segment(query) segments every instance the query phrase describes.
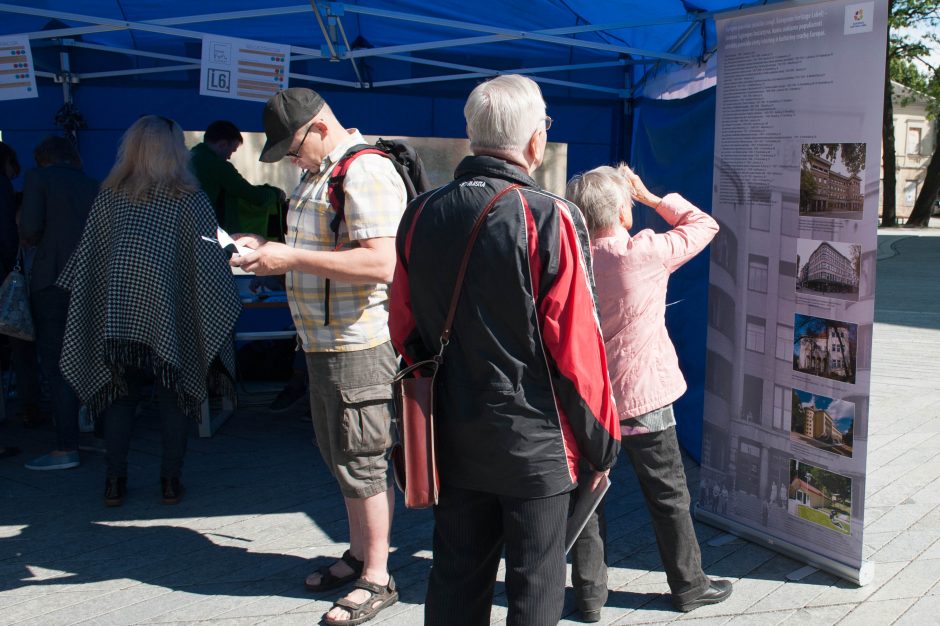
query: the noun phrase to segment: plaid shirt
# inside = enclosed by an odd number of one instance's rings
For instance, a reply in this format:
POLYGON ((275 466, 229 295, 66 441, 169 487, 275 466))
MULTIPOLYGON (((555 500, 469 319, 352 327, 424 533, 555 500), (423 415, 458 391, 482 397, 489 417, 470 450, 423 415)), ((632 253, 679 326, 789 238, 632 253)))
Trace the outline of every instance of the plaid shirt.
MULTIPOLYGON (((326 279, 313 274, 292 271, 287 274, 286 283, 292 315, 304 350, 308 352, 337 352, 367 349, 389 341, 388 320, 388 284, 354 284, 331 280, 329 293, 330 323, 325 326, 326 279)), ((388 159, 382 156, 366 154, 352 162, 345 179, 345 220, 339 228, 339 244, 343 250, 358 246, 359 240, 383 237, 394 237, 406 203, 406 193, 403 182, 388 159)), ((332 251, 337 247, 329 224, 335 215, 328 202, 328 180, 336 163, 351 146, 366 143, 357 129, 349 129, 349 135, 323 161, 318 171, 307 172, 294 191, 290 201, 286 241, 292 246, 315 251, 332 251)))

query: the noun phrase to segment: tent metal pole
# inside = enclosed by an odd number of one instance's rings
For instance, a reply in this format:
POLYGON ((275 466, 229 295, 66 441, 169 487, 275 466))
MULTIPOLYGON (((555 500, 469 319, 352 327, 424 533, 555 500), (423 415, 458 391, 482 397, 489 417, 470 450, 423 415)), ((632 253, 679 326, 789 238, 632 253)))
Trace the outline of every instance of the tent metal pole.
MULTIPOLYGON (((442 19, 352 5, 341 4, 342 10, 350 12, 428 24, 457 29, 491 33, 502 37, 494 41, 504 41, 508 39, 527 39, 567 46, 584 48, 602 51, 660 58, 681 63, 692 63, 694 58, 673 54, 603 43, 578 40, 553 34, 560 29, 550 29, 546 31, 523 31, 452 20, 442 19)), ((381 55, 384 48, 377 48, 369 50, 359 51, 357 56, 370 56, 381 55)), ((483 41, 479 40, 475 43, 489 43, 490 37, 483 41)), ((464 38, 462 45, 471 45, 464 38)), ((452 39, 445 47, 454 45, 452 39)), ((595 26, 592 30, 605 30, 595 26)))
POLYGON ((149 52, 132 49, 80 42, 71 42, 69 45, 73 47, 127 55, 158 59, 186 63, 200 63, 201 59, 181 56, 149 52))
POLYGON ((360 88, 362 87, 361 83, 356 82, 309 75, 298 73, 289 73, 288 75, 291 80, 299 80, 317 83, 327 84, 345 87, 356 88, 360 88))
POLYGON ((325 25, 316 0, 310 0, 310 4, 314 12, 315 17, 326 42, 330 55, 330 60, 338 60, 339 58, 325 25))
MULTIPOLYGON (((346 49, 347 50, 351 50, 349 41, 342 23, 341 16, 334 16, 346 49)), ((350 61, 359 82, 364 85, 363 79, 359 69, 358 64, 355 58, 350 58, 350 61)))
POLYGON ((77 77, 84 81, 101 78, 107 78, 125 76, 129 76, 180 71, 201 70, 201 64, 190 64, 188 65, 168 66, 149 68, 138 68, 123 70, 119 70, 78 74, 77 77))
MULTIPOLYGON (((90 23, 104 30, 138 30, 179 37, 201 39, 206 33, 163 26, 148 22, 133 22, 58 11, 54 11, 8 4, 0 2, 0 13, 6 12, 90 23)), ((60 30, 40 31, 26 34, 32 39, 58 38, 64 36, 66 30, 76 34, 74 29, 59 29, 60 30)), ((102 32, 98 30, 85 32, 102 32)))
POLYGON ((233 20, 296 14, 309 12, 310 7, 306 5, 296 5, 292 6, 276 7, 266 9, 257 9, 206 14, 147 20, 148 23, 170 26, 174 25, 233 20))
MULTIPOLYGON (((405 21, 411 21, 462 30, 468 30, 487 33, 515 35, 523 31, 465 21, 445 19, 355 5, 333 2, 331 3, 345 12, 361 14, 405 21)), ((577 34, 598 31, 646 27, 693 21, 700 21, 712 16, 712 11, 692 14, 684 14, 647 20, 629 21, 598 24, 585 24, 533 31, 541 34, 552 35, 577 34)))
POLYGON ((622 59, 602 62, 525 68, 505 69, 491 69, 480 67, 419 58, 406 55, 388 55, 383 57, 387 59, 437 67, 474 72, 488 72, 493 75, 504 74, 525 74, 545 72, 606 68, 624 66, 632 63, 632 60, 622 59))
MULTIPOLYGON (((482 78, 494 76, 490 70, 484 72, 468 73, 396 80, 381 81, 371 84, 375 88, 410 85, 482 78)), ((552 84, 613 94, 623 98, 625 94, 624 90, 588 84, 559 80, 537 76, 531 76, 533 80, 541 83, 552 84)))

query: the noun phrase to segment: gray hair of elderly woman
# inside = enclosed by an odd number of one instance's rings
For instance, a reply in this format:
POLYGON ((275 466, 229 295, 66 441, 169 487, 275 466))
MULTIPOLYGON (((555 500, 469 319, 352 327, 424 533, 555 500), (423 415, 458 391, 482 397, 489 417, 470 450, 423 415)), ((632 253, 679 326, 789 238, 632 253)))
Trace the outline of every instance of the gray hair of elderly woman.
POLYGON ((523 151, 532 135, 545 120, 546 106, 537 82, 520 75, 502 75, 480 84, 470 94, 464 108, 468 136, 472 151, 487 150, 504 152, 511 151, 523 151))
POLYGON ((633 201, 629 191, 629 180, 615 167, 601 166, 576 176, 567 183, 566 198, 576 204, 582 211, 592 236, 600 230, 612 227, 619 222, 621 208, 632 209, 633 201))

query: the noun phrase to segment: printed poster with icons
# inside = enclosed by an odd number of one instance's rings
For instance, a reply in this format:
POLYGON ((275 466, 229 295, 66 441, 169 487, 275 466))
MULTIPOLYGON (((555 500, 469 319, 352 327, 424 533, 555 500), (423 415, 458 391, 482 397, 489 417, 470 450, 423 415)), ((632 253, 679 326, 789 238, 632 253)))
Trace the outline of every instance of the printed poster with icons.
POLYGON ((200 95, 239 99, 267 101, 273 94, 288 87, 289 56, 290 46, 209 35, 203 37, 200 88, 200 95))
POLYGON ((35 75, 28 37, 16 37, 4 38, 0 37, 0 101, 38 97, 35 79, 35 75))

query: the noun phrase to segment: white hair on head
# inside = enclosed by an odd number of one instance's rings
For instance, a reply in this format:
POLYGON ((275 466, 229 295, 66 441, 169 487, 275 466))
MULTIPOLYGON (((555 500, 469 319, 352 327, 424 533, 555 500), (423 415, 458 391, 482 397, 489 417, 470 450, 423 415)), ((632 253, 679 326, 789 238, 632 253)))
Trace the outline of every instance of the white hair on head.
POLYGON ((501 151, 522 151, 546 114, 546 106, 537 83, 531 79, 520 75, 512 74, 499 76, 478 85, 470 94, 464 108, 468 136, 470 140, 471 150, 485 149, 501 151))
POLYGON ((598 231, 612 227, 619 222, 621 208, 631 209, 633 200, 629 192, 629 182, 623 170, 630 171, 624 164, 619 167, 601 166, 574 177, 568 183, 566 189, 566 197, 581 209, 592 237, 598 231))

